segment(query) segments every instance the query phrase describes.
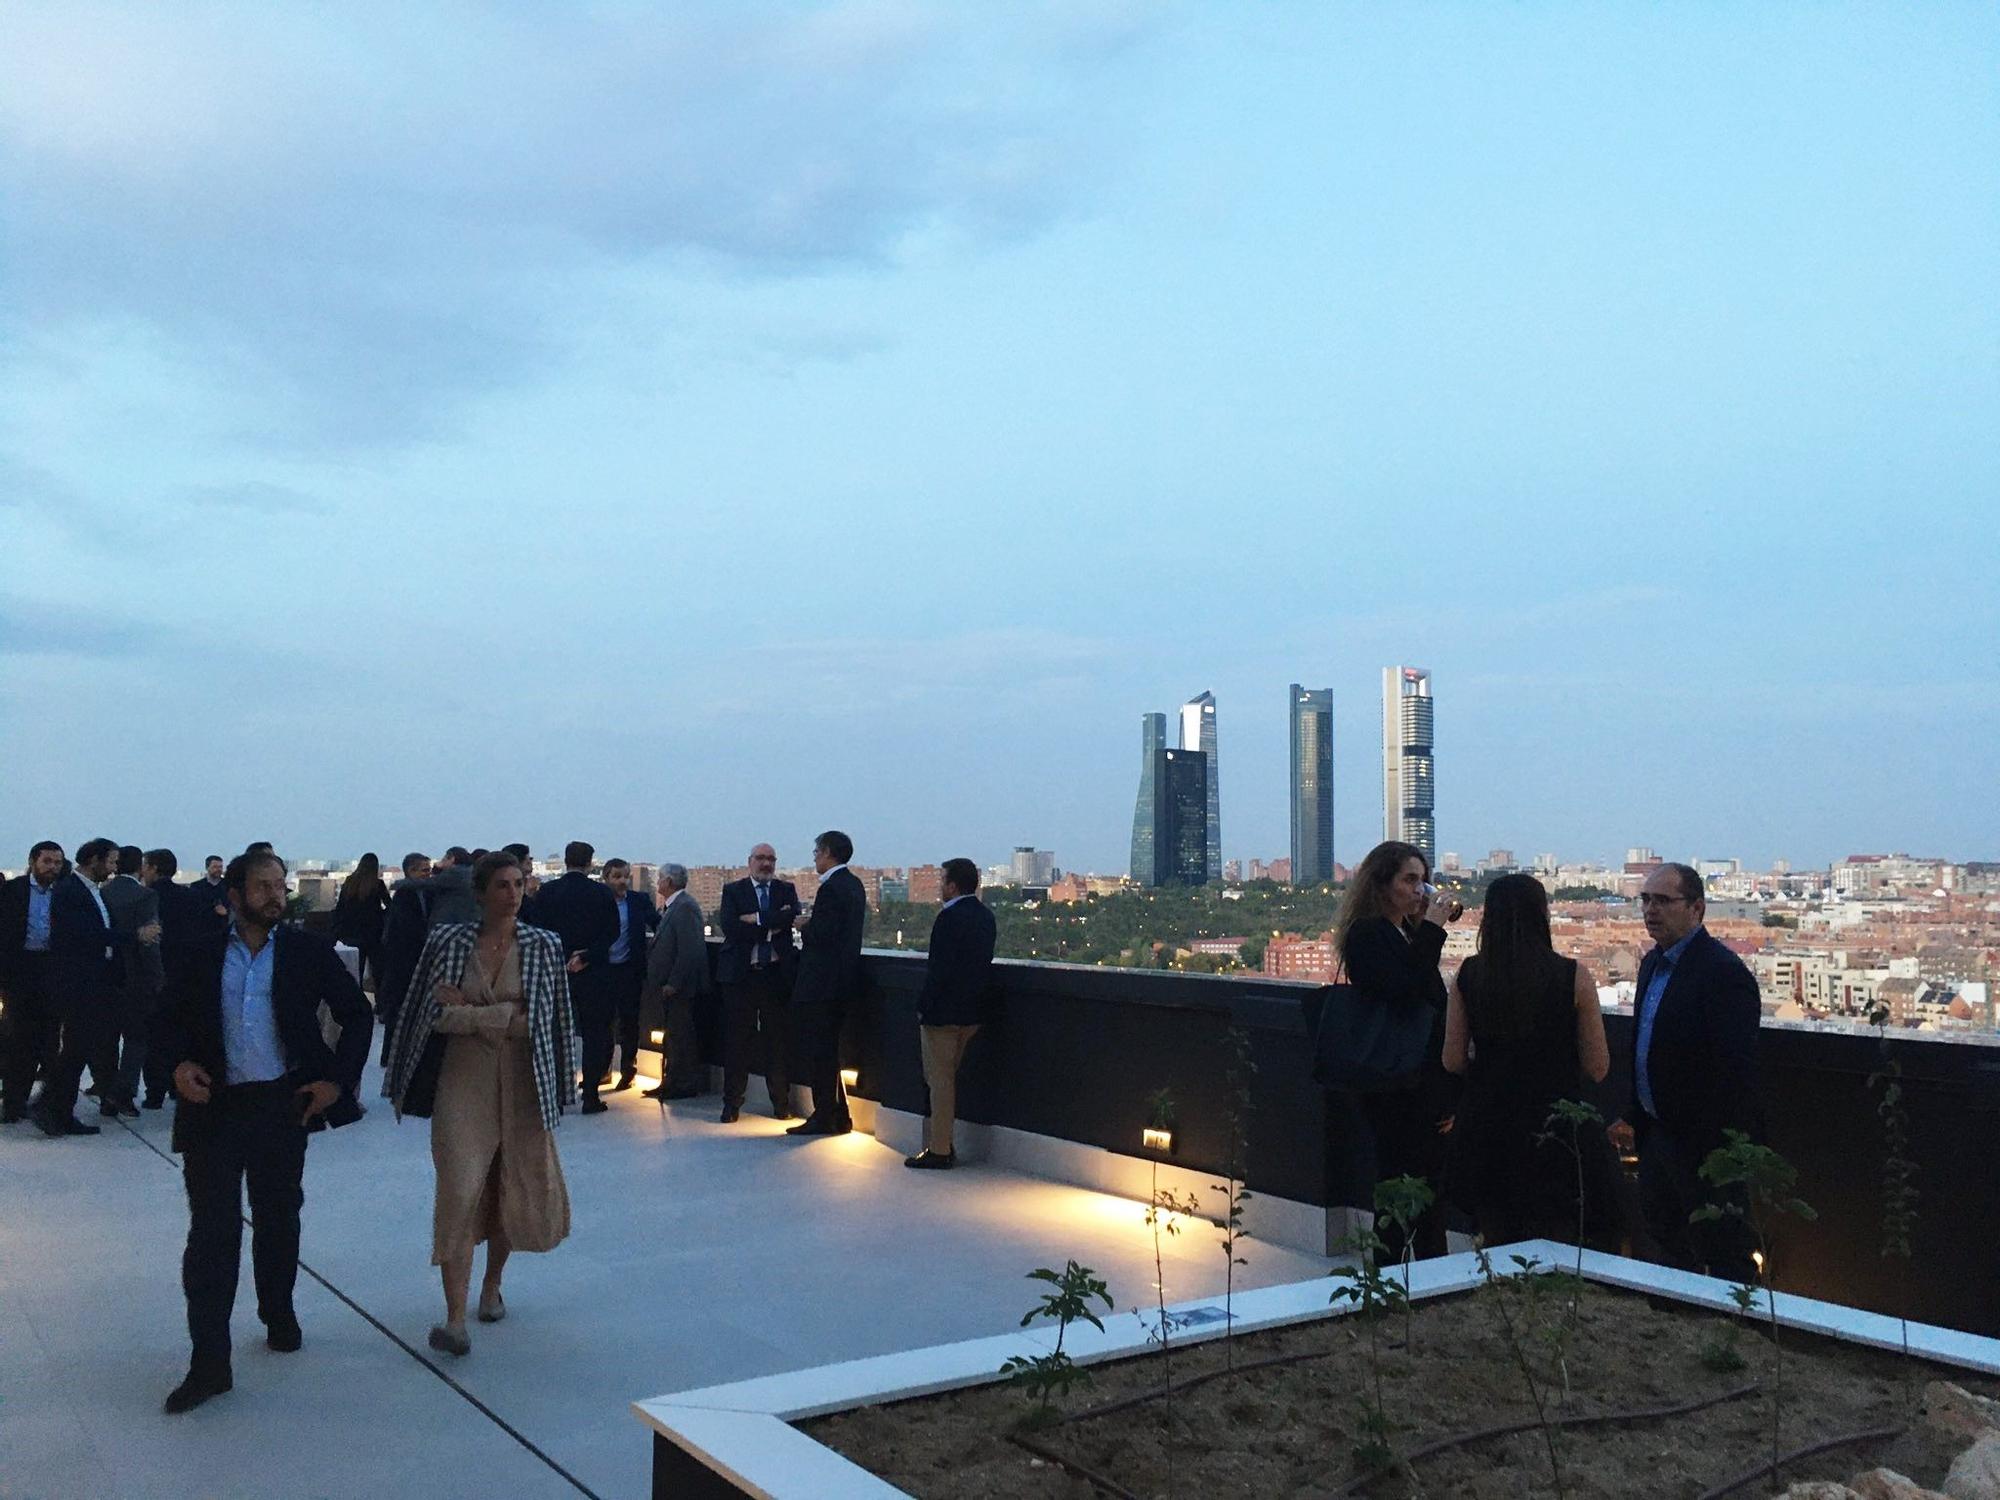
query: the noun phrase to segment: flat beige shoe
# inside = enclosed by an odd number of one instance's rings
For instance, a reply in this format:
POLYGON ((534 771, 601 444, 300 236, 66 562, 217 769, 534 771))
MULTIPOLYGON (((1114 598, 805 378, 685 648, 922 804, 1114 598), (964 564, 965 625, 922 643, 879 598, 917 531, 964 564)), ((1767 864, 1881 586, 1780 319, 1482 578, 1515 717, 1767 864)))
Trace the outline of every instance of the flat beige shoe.
POLYGON ((469 1355, 471 1347, 469 1337, 462 1327, 454 1328, 449 1325, 434 1325, 428 1335, 429 1348, 461 1357, 469 1355))
POLYGON ((496 1292, 490 1300, 482 1293, 477 1310, 477 1319, 484 1323, 496 1323, 504 1319, 506 1312, 504 1298, 496 1292))

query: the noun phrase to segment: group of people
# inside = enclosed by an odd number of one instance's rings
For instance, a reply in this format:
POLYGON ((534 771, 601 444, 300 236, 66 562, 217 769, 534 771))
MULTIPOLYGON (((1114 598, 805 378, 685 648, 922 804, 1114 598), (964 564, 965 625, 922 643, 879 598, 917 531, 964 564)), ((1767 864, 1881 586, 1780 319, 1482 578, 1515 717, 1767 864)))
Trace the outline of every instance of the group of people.
MULTIPOLYGON (((27 873, 0 889, 0 1044, 6 1120, 32 1119, 49 1136, 99 1134, 74 1114, 83 1069, 93 1068, 104 1115, 137 1114, 125 1069, 148 1081, 147 1106, 177 1096, 171 1143, 182 1158, 191 1221, 181 1266, 192 1349, 188 1375, 165 1400, 170 1414, 191 1410, 233 1386, 230 1325, 241 1259, 242 1199, 248 1190, 257 1309, 271 1350, 293 1353, 304 1341, 294 1309, 305 1147, 310 1133, 361 1118, 361 1082, 378 1019, 384 1031, 385 1093, 396 1115, 429 1118, 436 1179, 432 1258, 442 1279, 446 1316, 429 1333, 433 1349, 464 1356, 474 1253, 488 1247, 475 1316, 488 1324, 504 1318, 503 1271, 514 1250, 549 1251, 568 1235, 571 1209, 553 1134, 564 1112, 603 1113, 600 1090, 634 1085, 642 1001, 652 991, 666 1011, 662 1100, 702 1094, 694 1012, 719 987, 723 1009, 724 1124, 739 1120, 751 1071, 764 1071, 774 1116, 793 1121, 791 1076, 802 1071, 813 1105, 788 1136, 837 1135, 852 1129, 838 1064, 841 1027, 858 990, 865 901, 846 834, 830 829, 814 845, 819 887, 810 907, 775 872, 775 850, 760 843, 721 901, 722 948, 712 978, 703 919, 679 864, 661 868, 662 903, 631 889, 629 863, 609 859, 594 880, 592 847, 570 843, 562 877, 536 883, 523 847, 410 856, 392 893, 371 856, 342 887, 331 939, 287 921, 287 867, 268 844, 253 845, 191 886, 178 885, 172 853, 130 851, 144 902, 113 892, 124 853, 105 839, 85 843, 71 866, 57 844, 37 844, 27 873), (358 952, 352 973, 335 939, 358 952), (373 1008, 360 981, 374 978, 373 1008)), ((945 892, 919 1011, 933 1104, 926 1148, 905 1163, 920 1170, 952 1167, 953 1077, 981 1016, 996 935, 970 859, 944 864, 945 892)))
MULTIPOLYGON (((1376 1179, 1416 1176, 1432 1184, 1436 1201, 1410 1228, 1407 1249, 1418 1257, 1445 1253, 1448 1212, 1462 1209, 1488 1244, 1544 1237, 1614 1247, 1627 1241, 1667 1263, 1740 1281, 1752 1277, 1751 1244, 1739 1218, 1696 1214, 1716 1196, 1699 1169, 1732 1129, 1758 1140, 1764 1134, 1756 1052, 1761 1009, 1756 978, 1738 956, 1705 930, 1705 882, 1692 866, 1665 863, 1647 875, 1639 899, 1652 944, 1638 967, 1629 1065, 1631 1090, 1618 1116, 1601 1130, 1576 1111, 1567 1122, 1556 1107, 1566 1100, 1588 1105, 1609 1073, 1610 1053, 1595 981, 1587 967, 1555 950, 1546 889, 1530 875, 1505 875, 1486 888, 1476 950, 1447 985, 1440 965, 1447 929, 1462 914, 1457 902, 1432 886, 1426 856, 1413 845, 1391 840, 1369 852, 1350 882, 1334 932, 1343 975, 1355 1002, 1431 1019, 1420 1065, 1357 1098, 1373 1140, 1376 1179), (1637 1154, 1637 1225, 1626 1222, 1616 1152, 1637 1154)), ((1385 1260, 1403 1256, 1407 1239, 1400 1224, 1377 1222, 1385 1260)))

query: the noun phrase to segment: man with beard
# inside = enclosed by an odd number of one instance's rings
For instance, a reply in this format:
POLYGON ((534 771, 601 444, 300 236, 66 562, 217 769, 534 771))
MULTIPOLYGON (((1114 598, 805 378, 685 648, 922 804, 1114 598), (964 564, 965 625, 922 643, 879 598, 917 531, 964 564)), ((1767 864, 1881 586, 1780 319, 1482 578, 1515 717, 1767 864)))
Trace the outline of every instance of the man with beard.
POLYGON ((50 947, 52 894, 65 862, 63 846, 44 839, 31 848, 28 871, 0 886, 0 996, 6 1009, 0 1025, 0 1123, 16 1123, 27 1118, 29 1094, 39 1071, 53 1061, 59 1038, 50 947))

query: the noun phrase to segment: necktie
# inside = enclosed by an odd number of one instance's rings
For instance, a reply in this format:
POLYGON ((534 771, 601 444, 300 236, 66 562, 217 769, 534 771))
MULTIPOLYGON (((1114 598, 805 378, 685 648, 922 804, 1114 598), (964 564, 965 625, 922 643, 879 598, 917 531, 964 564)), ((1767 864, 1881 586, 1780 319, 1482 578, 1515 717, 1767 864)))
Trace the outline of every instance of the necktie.
MULTIPOLYGON (((768 924, 770 914, 769 887, 767 882, 756 882, 756 892, 761 923, 768 924)), ((756 953, 756 963, 760 967, 770 964, 772 955, 771 944, 767 940, 758 943, 756 953)))

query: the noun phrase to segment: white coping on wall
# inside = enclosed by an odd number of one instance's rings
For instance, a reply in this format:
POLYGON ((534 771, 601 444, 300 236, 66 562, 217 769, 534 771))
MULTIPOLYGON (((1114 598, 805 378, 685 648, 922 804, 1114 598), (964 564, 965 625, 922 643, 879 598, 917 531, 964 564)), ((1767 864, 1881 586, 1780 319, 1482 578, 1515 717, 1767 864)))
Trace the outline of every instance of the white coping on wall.
MULTIPOLYGON (((1147 1203, 1152 1201, 1154 1160, 1012 1128, 959 1121, 953 1131, 953 1152, 968 1163, 987 1162, 1027 1175, 1147 1203)), ((1336 1241, 1349 1230, 1348 1211, 1255 1192, 1242 1207, 1244 1232, 1252 1239, 1318 1256, 1336 1254, 1336 1241)), ((924 1146, 925 1116, 871 1103, 863 1114, 860 1096, 851 1096, 857 1128, 871 1130, 878 1140, 909 1156, 924 1146)), ((1218 1186, 1218 1173, 1198 1171, 1163 1160, 1158 1163, 1157 1187, 1197 1200, 1199 1216, 1219 1224, 1226 1215, 1225 1193, 1218 1186)))
MULTIPOLYGON (((1010 1356, 1048 1353, 1057 1333, 1045 1323, 1029 1330, 659 1396, 632 1404, 638 1419, 701 1463, 767 1500, 890 1500, 902 1492, 796 1430, 791 1423, 851 1408, 903 1400, 999 1381, 999 1365, 1010 1356)), ((1585 1250, 1581 1269, 1588 1280, 1739 1316, 1727 1281, 1585 1250)), ((1903 1326, 1897 1319, 1780 1292, 1776 1303, 1780 1325, 1896 1352, 1903 1348, 1903 1326)), ((1331 1306, 1327 1277, 1239 1293, 1234 1300, 1234 1331, 1240 1334, 1348 1314, 1350 1305, 1331 1306)), ((1081 1365, 1145 1353, 1157 1314, 1138 1312, 1106 1317, 1103 1330, 1072 1326, 1063 1346, 1081 1365)), ((1989 1374, 2000 1374, 2000 1340, 1912 1322, 1907 1331, 1912 1354, 1989 1374)), ((1483 1282, 1473 1253, 1461 1253, 1415 1263, 1408 1290, 1413 1301, 1470 1290, 1483 1282)), ((1491 1251, 1496 1275, 1517 1275, 1516 1255, 1550 1269, 1575 1268, 1576 1247, 1535 1239, 1491 1251)), ((1188 1343, 1209 1341, 1224 1333, 1221 1301, 1212 1297, 1171 1307, 1175 1320, 1195 1318, 1175 1335, 1188 1343)))

